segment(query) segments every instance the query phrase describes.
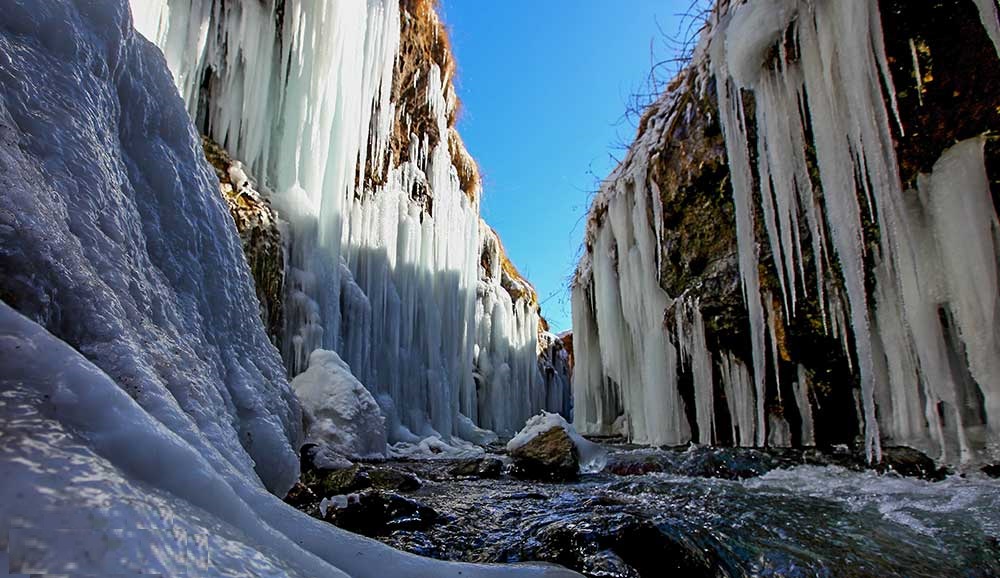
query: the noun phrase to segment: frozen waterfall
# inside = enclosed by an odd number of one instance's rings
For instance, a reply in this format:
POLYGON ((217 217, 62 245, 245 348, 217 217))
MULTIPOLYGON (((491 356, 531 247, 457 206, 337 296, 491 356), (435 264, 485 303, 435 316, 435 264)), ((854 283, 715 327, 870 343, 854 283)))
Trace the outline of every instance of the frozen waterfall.
MULTIPOLYGON (((719 441, 718 410, 724 410, 732 430, 725 435, 739 445, 788 445, 794 437, 804 444, 815 443, 814 400, 809 372, 799 365, 795 382, 782 384, 796 366, 781 372, 785 320, 794 318, 805 298, 818 302, 824 331, 843 342, 847 362, 859 378, 860 423, 869 459, 879 459, 882 443, 908 444, 952 464, 972 464, 997 457, 1000 446, 1000 339, 998 335, 998 225, 985 168, 982 138, 963 141, 946 151, 914 190, 903 190, 893 133, 902 130, 877 0, 756 0, 721 4, 714 12, 689 67, 647 115, 635 145, 595 200, 585 242, 590 250, 580 262, 574 286, 574 313, 576 425, 583 433, 623 433, 634 441, 654 444, 719 441), (687 295, 668 295, 661 286, 662 196, 649 174, 665 149, 666 127, 692 122, 685 93, 716 98, 732 187, 740 275, 748 322, 747 352, 707 351, 697 305, 687 295), (772 263, 777 278, 769 290, 761 286, 764 263, 772 263), (795 433, 782 413, 795 414, 795 433), (866 227, 881 231, 875 242, 866 227)), ((989 37, 996 43, 998 24, 995 2, 976 2, 989 37)))
MULTIPOLYGON (((279 499, 298 476, 301 415, 280 359, 261 325, 249 270, 214 175, 159 50, 134 32, 124 0, 40 0, 5 4, 0 29, 0 291, 0 562, 7 573, 109 576, 147 573, 174 576, 553 576, 574 574, 552 567, 487 567, 426 560, 343 531, 291 508, 279 499)), ((309 3, 305 7, 349 7, 347 3, 309 3)), ((257 11, 258 2, 224 3, 257 11)), ((247 32, 244 41, 263 40, 247 32)))
POLYGON ((463 186, 448 120, 456 105, 449 72, 433 64, 420 73, 427 87, 422 102, 432 128, 425 134, 409 134, 409 150, 394 152, 389 142, 402 131, 416 130, 417 121, 392 98, 394 67, 400 58, 400 23, 415 16, 400 12, 398 0, 211 2, 207 0, 131 0, 137 28, 161 47, 195 124, 253 169, 289 227, 286 326, 283 355, 291 376, 304 370, 312 350, 335 350, 377 399, 386 414, 391 442, 415 443, 425 437, 478 437, 477 426, 513 434, 528 417, 543 409, 560 410, 570 393, 565 382, 556 407, 547 404, 548 386, 539 372, 537 346, 538 308, 491 290, 489 273, 481 268, 479 246, 487 240, 479 219, 478 183, 463 186), (384 179, 366 178, 385 169, 384 179))

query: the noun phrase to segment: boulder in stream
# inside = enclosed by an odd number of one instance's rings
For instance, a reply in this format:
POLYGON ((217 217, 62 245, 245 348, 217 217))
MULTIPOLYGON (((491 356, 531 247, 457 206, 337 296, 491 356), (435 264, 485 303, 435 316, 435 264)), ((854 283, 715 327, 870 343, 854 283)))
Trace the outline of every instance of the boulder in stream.
POLYGON ((514 463, 513 474, 524 478, 550 480, 564 480, 575 479, 579 473, 595 473, 603 470, 607 462, 607 453, 601 446, 582 438, 566 420, 559 415, 543 411, 526 422, 525 426, 507 445, 507 449, 514 463))

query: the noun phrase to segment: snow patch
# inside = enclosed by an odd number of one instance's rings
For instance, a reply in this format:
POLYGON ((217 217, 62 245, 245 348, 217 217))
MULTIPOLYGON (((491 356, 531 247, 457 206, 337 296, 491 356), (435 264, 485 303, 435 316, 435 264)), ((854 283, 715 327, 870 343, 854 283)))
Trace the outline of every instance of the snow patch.
POLYGON ((330 448, 350 457, 363 458, 385 457, 387 443, 385 421, 378 404, 369 392, 352 374, 348 365, 333 351, 318 349, 310 354, 309 368, 294 378, 291 385, 302 405, 306 426, 306 440, 330 448))

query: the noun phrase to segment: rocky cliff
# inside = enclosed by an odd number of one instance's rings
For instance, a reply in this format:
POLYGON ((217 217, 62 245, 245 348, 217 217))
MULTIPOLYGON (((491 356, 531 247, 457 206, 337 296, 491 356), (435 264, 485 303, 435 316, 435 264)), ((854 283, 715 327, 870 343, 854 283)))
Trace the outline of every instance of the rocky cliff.
POLYGON ((998 49, 990 40, 997 21, 988 4, 965 1, 819 3, 721 0, 710 14, 693 59, 642 117, 634 145, 591 206, 582 260, 573 283, 576 425, 597 434, 618 430, 637 441, 656 444, 819 445, 858 442, 876 458, 881 444, 910 444, 952 463, 985 460, 996 453, 998 376, 990 359, 997 359, 996 220, 998 149, 992 135, 1000 126, 998 49), (974 215, 963 238, 958 214, 974 215), (962 243, 975 255, 952 253, 962 243))

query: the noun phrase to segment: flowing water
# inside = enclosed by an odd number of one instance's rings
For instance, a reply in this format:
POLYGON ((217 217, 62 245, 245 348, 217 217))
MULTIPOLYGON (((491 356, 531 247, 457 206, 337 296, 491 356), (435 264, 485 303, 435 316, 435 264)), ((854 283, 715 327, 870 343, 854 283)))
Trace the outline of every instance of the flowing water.
POLYGON ((505 475, 498 479, 461 479, 447 473, 454 461, 394 462, 391 467, 412 471, 425 482, 421 488, 408 496, 438 511, 438 522, 422 528, 398 529, 378 538, 394 546, 436 558, 491 562, 542 560, 563 564, 591 576, 1000 576, 1000 482, 980 473, 948 476, 936 482, 833 465, 802 465, 837 461, 835 457, 809 458, 806 453, 723 449, 659 450, 613 447, 608 470, 572 483, 549 483, 518 480, 505 475))

